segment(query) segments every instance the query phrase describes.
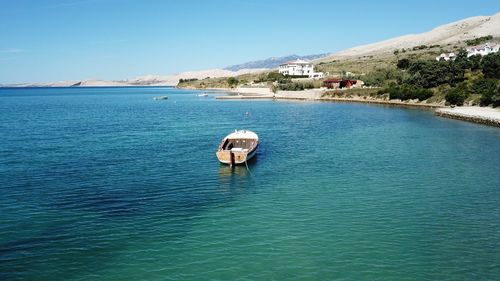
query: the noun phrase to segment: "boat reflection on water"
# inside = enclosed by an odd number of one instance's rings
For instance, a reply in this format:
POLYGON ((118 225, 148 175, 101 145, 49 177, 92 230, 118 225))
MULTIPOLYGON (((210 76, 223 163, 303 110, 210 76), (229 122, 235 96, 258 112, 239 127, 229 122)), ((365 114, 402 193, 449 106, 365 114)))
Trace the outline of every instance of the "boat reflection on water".
POLYGON ((221 190, 226 191, 231 191, 233 192, 238 189, 245 189, 249 186, 249 182, 253 181, 252 169, 257 161, 257 157, 253 157, 246 165, 238 165, 231 167, 224 164, 220 164, 219 169, 219 186, 221 190))
POLYGON ((219 175, 221 178, 238 176, 236 177, 246 177, 250 175, 250 173, 246 166, 236 166, 232 167, 225 165, 220 165, 219 171, 219 175))

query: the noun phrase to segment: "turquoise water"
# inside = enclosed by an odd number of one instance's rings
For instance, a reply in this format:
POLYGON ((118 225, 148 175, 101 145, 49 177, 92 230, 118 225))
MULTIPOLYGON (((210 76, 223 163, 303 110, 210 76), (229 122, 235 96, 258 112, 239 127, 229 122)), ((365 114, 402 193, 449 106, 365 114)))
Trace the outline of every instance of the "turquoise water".
POLYGON ((269 101, 225 101, 196 96, 197 92, 167 88, 62 88, 58 89, 0 89, 0 280, 402 280, 494 280, 500 275, 500 129, 436 117, 430 111, 359 104, 269 101), (220 139, 236 128, 256 130, 262 141, 256 159, 247 168, 239 166, 233 171, 217 162, 215 151, 220 139), (154 101, 153 96, 169 95, 168 101, 154 101))

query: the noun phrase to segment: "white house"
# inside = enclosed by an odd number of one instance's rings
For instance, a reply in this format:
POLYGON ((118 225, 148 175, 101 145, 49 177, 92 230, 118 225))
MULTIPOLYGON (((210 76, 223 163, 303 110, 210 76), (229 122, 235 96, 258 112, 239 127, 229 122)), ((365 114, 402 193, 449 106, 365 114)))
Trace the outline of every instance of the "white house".
POLYGON ((441 55, 436 57, 437 62, 438 61, 440 61, 445 60, 443 61, 454 60, 456 57, 457 56, 453 53, 442 53, 441 55))
POLYGON ((467 57, 469 57, 475 55, 479 55, 483 56, 487 55, 491 53, 495 53, 499 51, 499 47, 500 45, 496 44, 494 44, 486 43, 485 45, 473 46, 466 49, 467 51, 467 57))
POLYGON ((310 78, 322 78, 324 73, 320 72, 314 72, 314 65, 311 63, 307 61, 299 59, 296 59, 298 60, 288 62, 279 66, 279 73, 284 74, 282 75, 297 76, 307 76, 310 78))

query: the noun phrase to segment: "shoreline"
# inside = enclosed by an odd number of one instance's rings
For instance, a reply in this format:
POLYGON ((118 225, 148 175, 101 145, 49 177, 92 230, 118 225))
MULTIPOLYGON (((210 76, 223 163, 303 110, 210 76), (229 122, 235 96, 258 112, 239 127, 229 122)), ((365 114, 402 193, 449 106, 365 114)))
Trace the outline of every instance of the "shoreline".
POLYGON ((457 107, 453 108, 440 108, 435 111, 435 115, 442 117, 459 120, 482 124, 496 127, 500 127, 500 110, 492 108, 486 107, 457 107))
POLYGON ((238 95, 217 96, 216 99, 225 100, 260 100, 264 99, 277 100, 290 100, 313 101, 352 103, 359 103, 383 105, 401 107, 408 107, 433 110, 436 116, 459 120, 496 127, 500 127, 500 110, 488 107, 483 107, 475 106, 450 108, 441 103, 431 103, 394 100, 386 100, 363 97, 352 97, 348 98, 330 97, 322 97, 323 91, 313 90, 304 91, 292 93, 293 97, 289 92, 283 92, 263 94, 239 93, 233 90, 232 93, 238 93, 238 95))
POLYGON ((230 95, 216 97, 216 99, 225 100, 240 100, 263 99, 288 100, 322 101, 344 102, 349 103, 367 103, 387 105, 412 107, 431 108, 438 108, 445 107, 441 104, 435 103, 428 103, 394 100, 388 100, 360 97, 341 98, 339 97, 323 97, 322 95, 325 91, 311 90, 299 91, 295 92, 291 91, 280 91, 274 94, 273 93, 267 94, 262 94, 242 93, 233 91, 230 95), (237 92, 237 95, 233 94, 237 92))

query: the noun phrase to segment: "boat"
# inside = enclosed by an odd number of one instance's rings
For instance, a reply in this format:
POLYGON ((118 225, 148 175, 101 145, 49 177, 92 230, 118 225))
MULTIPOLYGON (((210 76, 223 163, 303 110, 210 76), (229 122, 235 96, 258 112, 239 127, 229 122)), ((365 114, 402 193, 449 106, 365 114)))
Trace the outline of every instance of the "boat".
POLYGON ((206 97, 209 95, 206 93, 201 93, 203 94, 199 94, 196 96, 201 97, 206 97))
POLYGON ((232 166, 236 164, 240 164, 245 163, 253 157, 255 156, 258 147, 259 141, 258 135, 254 132, 247 130, 236 130, 233 132, 226 136, 221 142, 216 153, 216 155, 219 161, 224 164, 228 164, 232 166))
POLYGON ((153 98, 155 99, 153 100, 167 100, 168 98, 168 96, 158 96, 153 98))

